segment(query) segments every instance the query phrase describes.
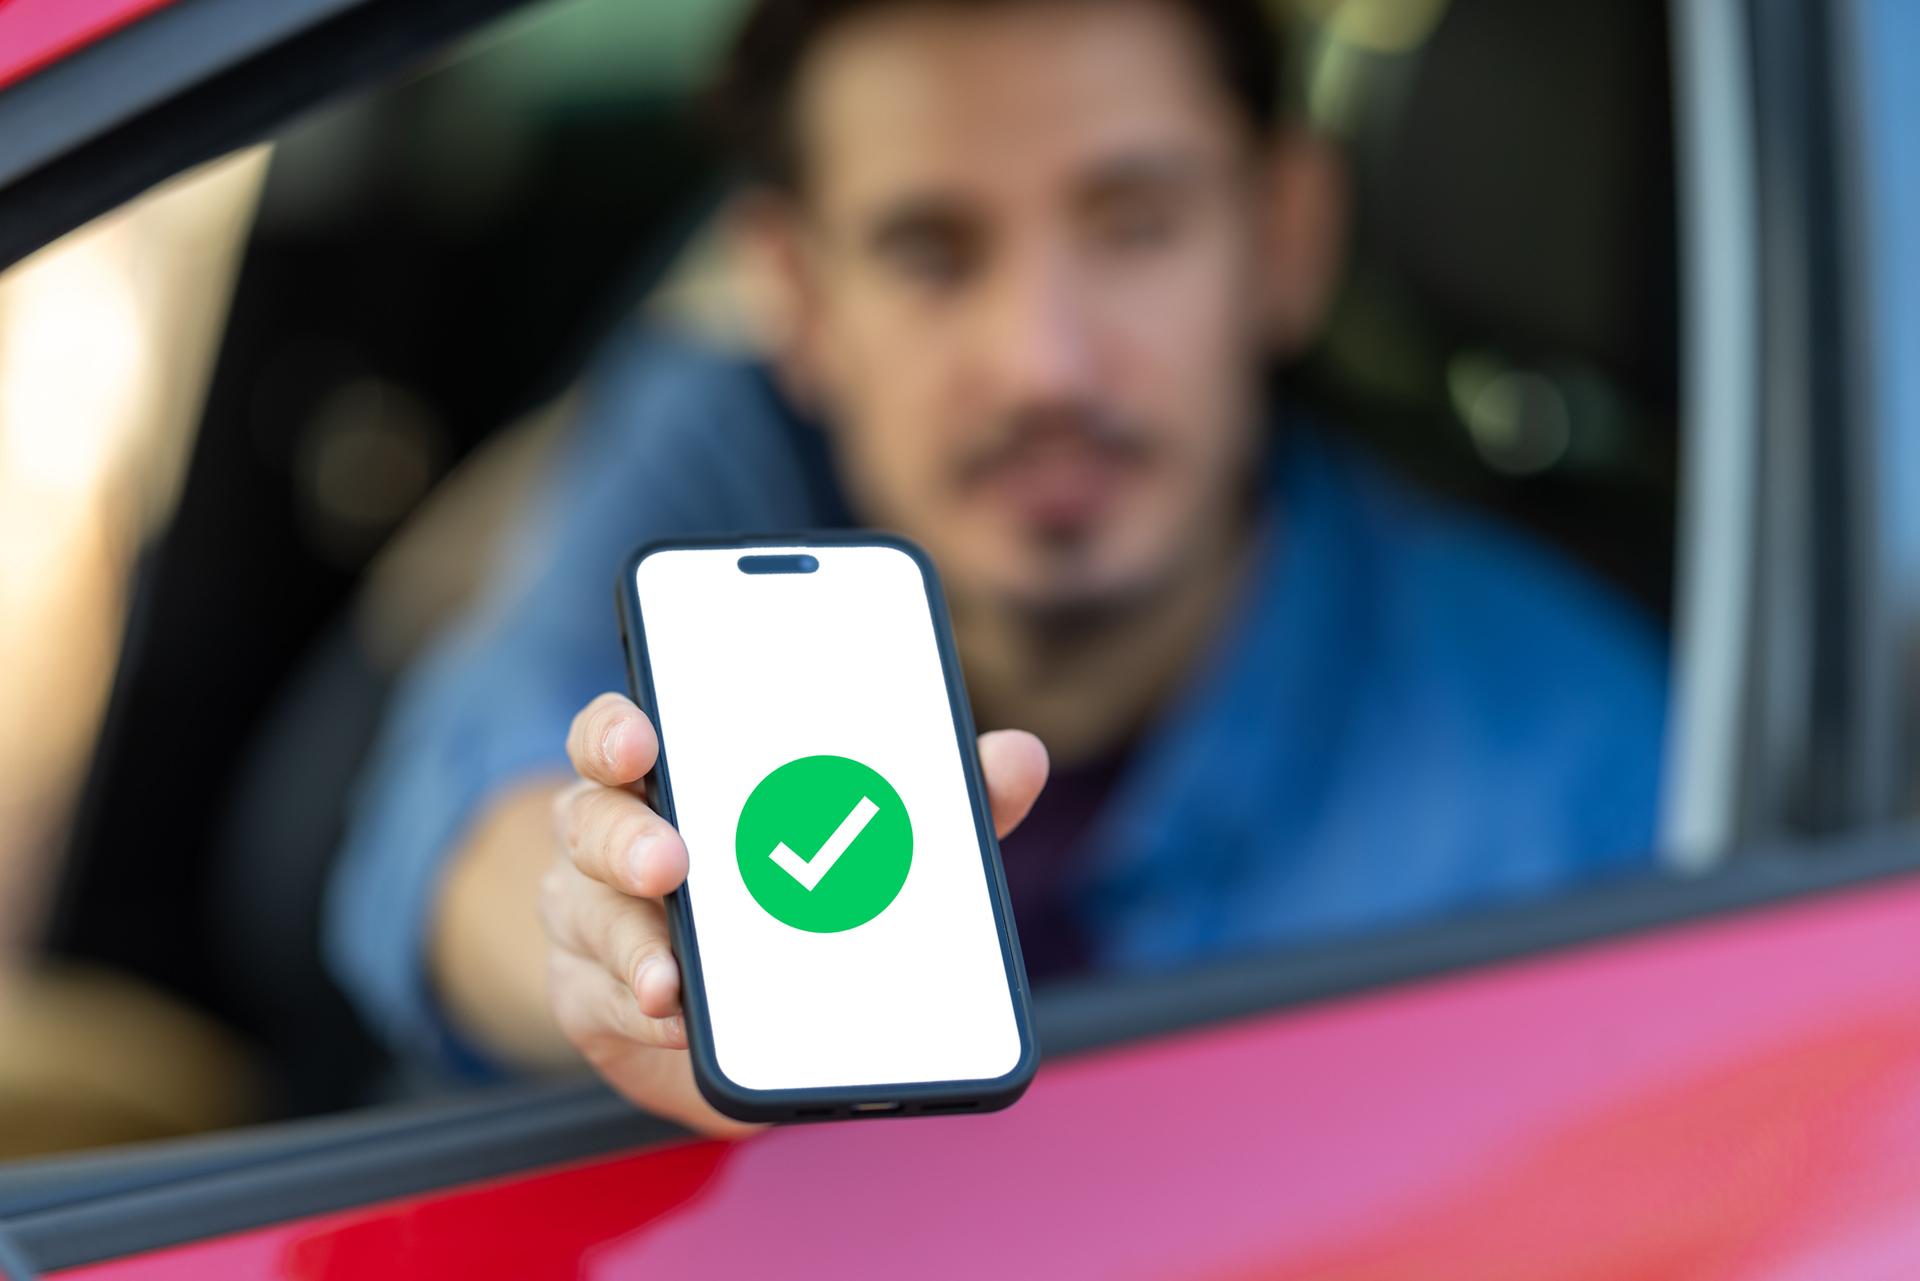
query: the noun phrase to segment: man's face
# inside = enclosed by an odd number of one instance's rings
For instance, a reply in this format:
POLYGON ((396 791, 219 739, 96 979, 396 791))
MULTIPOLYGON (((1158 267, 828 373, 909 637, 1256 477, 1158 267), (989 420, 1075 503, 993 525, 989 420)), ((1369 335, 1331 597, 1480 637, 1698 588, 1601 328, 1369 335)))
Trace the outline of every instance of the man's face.
POLYGON ((795 107, 803 179, 794 238, 796 335, 804 381, 825 402, 843 478, 861 518, 906 532, 929 548, 957 599, 1046 614, 1145 603, 1219 544, 1244 504, 1259 450, 1261 176, 1253 140, 1184 14, 1164 4, 1061 1, 980 6, 927 3, 852 19, 822 42, 802 74, 795 107))

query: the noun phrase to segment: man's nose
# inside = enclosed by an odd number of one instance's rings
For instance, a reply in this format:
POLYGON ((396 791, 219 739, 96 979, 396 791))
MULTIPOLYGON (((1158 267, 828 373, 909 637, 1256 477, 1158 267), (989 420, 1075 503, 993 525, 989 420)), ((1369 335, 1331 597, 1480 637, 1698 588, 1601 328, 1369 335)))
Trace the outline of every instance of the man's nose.
POLYGON ((1049 404, 1082 399, 1092 388, 1096 364, 1087 308, 1070 266, 1056 258, 1022 263, 1002 279, 997 301, 988 318, 991 373, 1001 396, 1014 403, 1049 404))

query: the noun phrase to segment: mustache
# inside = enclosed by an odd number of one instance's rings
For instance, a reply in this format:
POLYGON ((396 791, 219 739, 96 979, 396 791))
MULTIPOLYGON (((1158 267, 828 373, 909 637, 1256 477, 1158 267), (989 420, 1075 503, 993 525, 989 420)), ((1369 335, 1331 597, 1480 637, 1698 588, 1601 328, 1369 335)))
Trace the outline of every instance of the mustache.
POLYGON ((1060 443, 1081 444, 1118 461, 1131 462, 1147 459, 1153 451, 1151 434, 1140 425, 1094 404, 1071 404, 1017 412, 1002 420, 988 437, 974 445, 959 460, 956 472, 961 483, 970 485, 1041 450, 1060 443))

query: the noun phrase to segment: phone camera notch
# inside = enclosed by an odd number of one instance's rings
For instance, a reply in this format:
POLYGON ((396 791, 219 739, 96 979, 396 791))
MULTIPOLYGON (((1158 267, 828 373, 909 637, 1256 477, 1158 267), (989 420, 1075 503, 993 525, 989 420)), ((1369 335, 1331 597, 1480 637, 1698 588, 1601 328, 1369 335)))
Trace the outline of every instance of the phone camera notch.
POLYGON ((764 554, 741 556, 738 561, 740 571, 750 574, 786 574, 815 572, 819 566, 817 558, 808 554, 764 554))

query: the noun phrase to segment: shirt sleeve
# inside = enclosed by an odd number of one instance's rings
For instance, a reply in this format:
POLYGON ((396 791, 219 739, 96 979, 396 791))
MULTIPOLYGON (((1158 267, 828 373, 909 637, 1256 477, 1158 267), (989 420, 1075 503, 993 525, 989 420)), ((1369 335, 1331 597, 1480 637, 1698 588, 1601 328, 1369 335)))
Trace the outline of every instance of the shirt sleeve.
POLYGON ((472 1076, 494 1075, 492 1067, 456 1036, 436 1005, 426 965, 426 933, 443 866, 486 800, 523 780, 568 771, 563 739, 574 713, 597 693, 624 688, 624 669, 612 603, 615 571, 626 550, 650 537, 724 529, 801 527, 824 522, 796 438, 809 429, 783 419, 764 374, 742 361, 655 336, 635 333, 612 347, 590 376, 583 414, 508 544, 514 551, 494 590, 403 674, 351 802, 346 839, 329 887, 323 938, 330 966, 371 1026, 402 1058, 472 1076))

